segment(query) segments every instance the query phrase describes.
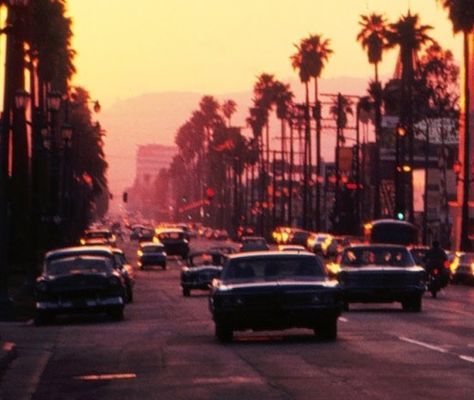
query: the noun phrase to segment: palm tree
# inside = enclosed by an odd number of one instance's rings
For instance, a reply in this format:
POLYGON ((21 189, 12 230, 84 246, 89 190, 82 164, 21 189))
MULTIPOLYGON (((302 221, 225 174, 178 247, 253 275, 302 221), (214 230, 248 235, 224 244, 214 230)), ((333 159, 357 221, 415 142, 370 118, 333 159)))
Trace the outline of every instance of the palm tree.
POLYGON ((232 115, 236 112, 237 108, 237 105, 235 101, 231 99, 224 101, 221 107, 222 112, 224 116, 227 120, 229 128, 231 125, 231 119, 232 115))
POLYGON ((469 70, 469 36, 473 36, 474 26, 474 5, 472 0, 441 0, 443 7, 447 9, 453 25, 454 33, 463 32, 463 49, 464 53, 463 57, 464 67, 464 85, 463 89, 464 101, 464 119, 463 123, 464 129, 464 146, 462 150, 463 157, 463 173, 464 177, 463 186, 463 193, 461 217, 460 248, 461 252, 470 250, 471 244, 468 236, 469 222, 469 199, 470 169, 471 165, 470 154, 470 117, 469 119, 470 107, 469 89, 472 76, 472 68, 469 70))
MULTIPOLYGON (((369 63, 374 65, 374 84, 380 86, 378 70, 378 66, 382 59, 383 52, 387 45, 387 21, 385 17, 380 14, 373 13, 369 15, 361 15, 359 23, 362 27, 356 39, 361 43, 363 49, 367 51, 368 59, 369 63)), ((376 144, 380 144, 381 128, 381 105, 382 101, 380 96, 374 96, 375 116, 375 138, 376 144)), ((374 174, 375 191, 376 195, 374 205, 374 214, 377 219, 380 215, 380 187, 378 167, 374 174)), ((376 146, 377 151, 375 163, 378 165, 378 146, 376 146)), ((380 94, 380 91, 377 91, 373 94, 380 94)))
POLYGON ((335 184, 335 189, 334 218, 334 225, 333 227, 337 233, 340 228, 340 221, 338 220, 340 213, 339 205, 340 201, 339 197, 340 169, 339 158, 340 148, 345 142, 344 133, 344 129, 347 125, 348 119, 348 115, 353 115, 352 106, 352 101, 347 97, 340 94, 334 99, 334 102, 329 111, 336 121, 337 130, 335 162, 335 175, 336 179, 335 184))
MULTIPOLYGON (((293 68, 299 72, 300 81, 305 84, 305 94, 306 108, 305 115, 306 119, 305 144, 305 158, 309 164, 309 171, 305 161, 305 183, 312 176, 311 143, 310 129, 309 94, 309 80, 314 77, 314 99, 316 107, 319 107, 318 80, 330 55, 334 52, 329 47, 330 41, 327 39, 323 39, 321 35, 312 35, 301 40, 299 45, 295 45, 297 52, 290 57, 293 68)), ((320 118, 317 116, 316 137, 316 156, 317 176, 320 177, 321 151, 321 129, 320 118)), ((320 204, 319 183, 316 186, 316 228, 319 229, 320 221, 320 204)), ((303 200, 303 213, 305 222, 307 209, 306 189, 303 200)), ((311 209, 311 193, 309 193, 309 206, 311 209)))
MULTIPOLYGON (((275 100, 277 117, 281 122, 281 156, 282 182, 285 181, 285 175, 286 145, 286 122, 288 118, 289 111, 291 107, 294 95, 291 90, 289 85, 276 80, 275 85, 275 100)), ((285 219, 285 209, 283 192, 281 190, 280 218, 282 225, 285 219)))
POLYGON ((427 33, 432 27, 428 25, 420 25, 419 17, 417 14, 413 15, 409 12, 406 16, 401 16, 399 20, 395 23, 390 24, 387 31, 387 41, 389 47, 399 47, 400 51, 401 70, 401 93, 400 124, 404 125, 407 131, 408 143, 408 153, 409 163, 412 168, 408 174, 408 196, 404 195, 404 182, 400 185, 396 185, 396 191, 400 200, 400 206, 402 209, 396 212, 403 212, 407 211, 409 220, 413 221, 414 217, 413 202, 413 168, 414 146, 413 123, 413 92, 415 77, 415 70, 416 54, 424 45, 434 40, 427 33), (404 201, 407 196, 408 206, 407 208, 404 201))

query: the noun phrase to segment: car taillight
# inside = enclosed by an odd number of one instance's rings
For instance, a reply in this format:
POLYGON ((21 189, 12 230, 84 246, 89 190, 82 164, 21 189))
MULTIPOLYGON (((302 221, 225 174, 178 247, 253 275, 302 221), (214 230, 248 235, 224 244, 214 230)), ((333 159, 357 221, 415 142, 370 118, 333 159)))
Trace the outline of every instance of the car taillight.
POLYGON ((438 269, 434 269, 432 272, 432 274, 436 276, 437 275, 439 274, 439 270, 438 269))

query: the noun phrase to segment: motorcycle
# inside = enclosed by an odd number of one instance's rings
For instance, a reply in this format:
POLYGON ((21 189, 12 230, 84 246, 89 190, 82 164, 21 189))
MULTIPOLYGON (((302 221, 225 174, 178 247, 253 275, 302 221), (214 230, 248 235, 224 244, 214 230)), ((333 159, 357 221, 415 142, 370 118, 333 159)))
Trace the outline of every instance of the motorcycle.
POLYGON ((434 268, 428 273, 427 288, 431 294, 433 298, 437 298, 437 293, 442 289, 447 286, 449 279, 449 271, 444 268, 434 268))

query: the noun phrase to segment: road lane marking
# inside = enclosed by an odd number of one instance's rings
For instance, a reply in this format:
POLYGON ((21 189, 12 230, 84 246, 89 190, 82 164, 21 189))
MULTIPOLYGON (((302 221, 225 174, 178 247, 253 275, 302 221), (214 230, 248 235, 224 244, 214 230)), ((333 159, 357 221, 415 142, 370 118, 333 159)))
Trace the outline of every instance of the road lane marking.
POLYGON ((137 377, 137 375, 133 373, 124 373, 120 374, 105 374, 89 375, 77 376, 73 378, 77 380, 89 381, 108 380, 129 379, 133 379, 137 377))
POLYGON ((193 384, 234 384, 257 383, 262 383, 262 379, 257 377, 230 376, 232 377, 226 377, 218 378, 220 377, 212 378, 197 378, 193 379, 193 384))
POLYGON ((442 353, 449 353, 447 350, 441 347, 437 346, 427 343, 408 338, 404 337, 399 337, 400 340, 403 341, 420 346, 435 351, 442 353))
POLYGON ((338 318, 340 322, 342 322, 347 323, 349 320, 347 318, 343 317, 340 317, 338 318))

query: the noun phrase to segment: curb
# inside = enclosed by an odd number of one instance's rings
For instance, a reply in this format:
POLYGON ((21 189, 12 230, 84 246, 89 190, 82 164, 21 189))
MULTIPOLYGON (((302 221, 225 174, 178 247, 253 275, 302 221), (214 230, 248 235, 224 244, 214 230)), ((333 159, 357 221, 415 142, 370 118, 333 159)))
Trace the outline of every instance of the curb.
POLYGON ((17 351, 16 344, 12 342, 4 342, 0 341, 0 377, 2 376, 1 375, 5 370, 8 366, 11 361, 17 356, 17 351))

